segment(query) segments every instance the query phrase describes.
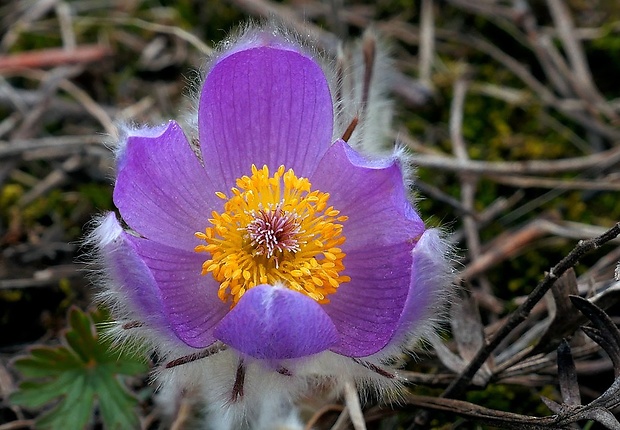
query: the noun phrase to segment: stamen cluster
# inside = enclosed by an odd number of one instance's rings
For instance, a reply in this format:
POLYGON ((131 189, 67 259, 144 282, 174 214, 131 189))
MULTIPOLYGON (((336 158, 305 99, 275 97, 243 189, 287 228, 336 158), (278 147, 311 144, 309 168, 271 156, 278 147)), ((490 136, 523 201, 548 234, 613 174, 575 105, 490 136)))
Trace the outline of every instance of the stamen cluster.
POLYGON ((215 194, 226 201, 222 214, 214 211, 209 222, 213 225, 195 235, 208 244, 196 246, 195 252, 208 252, 212 257, 203 263, 202 275, 210 273, 221 284, 217 296, 223 301, 232 300, 233 307, 248 289, 260 284, 281 285, 302 293, 321 303, 329 303, 327 296, 335 292, 340 283, 349 281, 350 277, 339 274, 344 270, 343 260, 345 255, 339 247, 345 240, 342 223, 347 220, 347 216, 340 216, 339 211, 327 205, 330 194, 311 189, 311 185, 307 178, 298 178, 293 171, 281 165, 271 177, 267 165, 260 169, 252 165, 252 175, 238 178, 230 198, 220 191, 215 194))
POLYGON ((262 209, 251 214, 254 218, 246 228, 251 244, 255 249, 255 255, 266 255, 267 258, 272 258, 276 253, 293 252, 300 251, 300 246, 298 242, 298 237, 301 232, 300 226, 294 213, 288 213, 282 210, 281 205, 279 204, 273 209, 262 209))

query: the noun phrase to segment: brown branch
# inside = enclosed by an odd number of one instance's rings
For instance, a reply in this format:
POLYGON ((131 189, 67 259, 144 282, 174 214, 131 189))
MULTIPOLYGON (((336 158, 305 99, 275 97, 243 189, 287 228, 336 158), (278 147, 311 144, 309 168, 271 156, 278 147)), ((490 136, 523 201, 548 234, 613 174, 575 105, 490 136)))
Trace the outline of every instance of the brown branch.
POLYGON ((486 54, 501 64, 521 80, 536 93, 538 99, 546 105, 551 106, 569 118, 586 128, 604 137, 614 140, 620 138, 620 133, 617 129, 606 124, 588 114, 586 109, 591 102, 578 99, 572 100, 560 99, 532 74, 526 66, 507 54, 489 41, 476 35, 466 34, 444 29, 437 29, 437 37, 469 46, 486 54))
MULTIPOLYGON (((316 42, 317 46, 323 49, 331 55, 335 57, 341 41, 335 35, 324 30, 315 24, 305 21, 296 14, 293 9, 282 4, 271 3, 265 0, 231 0, 235 5, 250 14, 267 18, 271 18, 275 17, 281 20, 298 32, 302 34, 309 34, 316 42)), ((424 104, 428 98, 428 89, 423 85, 417 81, 412 79, 398 71, 394 70, 389 80, 392 91, 399 96, 411 106, 418 106, 424 104)), ((367 20, 363 20, 363 22, 357 23, 368 25, 371 23, 367 20)))
POLYGON ((603 234, 593 239, 579 242, 575 248, 564 258, 550 270, 548 274, 543 278, 532 292, 506 322, 492 337, 473 359, 468 366, 450 386, 442 393, 442 397, 459 397, 464 391, 478 370, 506 336, 526 319, 536 303, 538 303, 553 284, 567 270, 576 265, 581 258, 588 253, 599 248, 604 244, 616 238, 620 233, 620 222, 603 234))
POLYGON ((107 47, 99 45, 83 45, 71 50, 67 50, 60 48, 53 48, 42 50, 36 50, 9 55, 0 56, 0 70, 5 71, 32 68, 47 68, 70 64, 79 64, 95 62, 103 59, 112 55, 112 51, 107 47))
POLYGON ((100 135, 84 135, 82 136, 66 136, 50 137, 27 139, 19 139, 13 140, 9 143, 0 141, 0 158, 21 155, 29 151, 57 148, 62 149, 68 153, 74 154, 76 150, 82 147, 99 146, 103 147, 105 138, 100 135))
POLYGON ((323 416, 330 412, 342 413, 344 406, 339 404, 327 404, 316 411, 310 418, 305 425, 304 430, 310 430, 314 429, 316 425, 320 420, 323 416))
POLYGON ((35 428, 35 420, 20 419, 0 425, 0 430, 10 430, 27 429, 31 429, 35 428))
POLYGON ((599 95, 593 83, 585 54, 581 45, 575 37, 575 28, 570 14, 565 3, 558 0, 547 0, 549 10, 566 54, 570 63, 571 68, 577 80, 583 87, 583 89, 590 93, 594 92, 599 99, 603 99, 599 95))
POLYGON ((433 0, 423 0, 421 5, 420 32, 419 65, 419 71, 420 81, 429 88, 432 88, 431 74, 435 53, 434 17, 433 8, 433 0))
POLYGON ((513 256, 533 241, 546 234, 546 230, 538 223, 535 221, 518 230, 510 233, 506 233, 494 240, 487 251, 474 260, 461 271, 458 276, 464 280, 469 280, 478 276, 500 262, 505 260, 513 256))
POLYGON ((479 422, 495 425, 499 425, 504 428, 522 429, 537 429, 548 428, 555 420, 557 416, 547 417, 539 417, 522 415, 514 413, 490 409, 471 403, 465 401, 409 394, 405 398, 405 402, 411 405, 423 408, 453 413, 472 418, 479 422))
POLYGON ((538 160, 503 162, 492 162, 476 160, 457 160, 453 157, 437 155, 416 154, 414 160, 416 166, 440 169, 445 171, 477 173, 481 175, 504 174, 551 174, 555 173, 578 172, 591 168, 605 169, 620 162, 620 146, 608 150, 585 156, 555 160, 538 160))
POLYGON ((581 180, 571 179, 565 180, 549 178, 543 178, 528 176, 522 176, 490 175, 489 178, 498 183, 520 188, 538 188, 551 189, 574 190, 616 191, 620 191, 620 182, 612 179, 598 178, 589 180, 581 180))

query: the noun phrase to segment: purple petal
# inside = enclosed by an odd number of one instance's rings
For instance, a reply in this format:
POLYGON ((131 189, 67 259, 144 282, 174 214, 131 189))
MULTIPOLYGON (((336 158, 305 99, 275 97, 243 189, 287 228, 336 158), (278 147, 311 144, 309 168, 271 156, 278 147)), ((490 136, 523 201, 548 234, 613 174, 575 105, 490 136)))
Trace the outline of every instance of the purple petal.
POLYGON ((351 281, 340 285, 337 292, 329 296, 330 302, 324 306, 324 310, 330 316, 340 335, 341 342, 330 350, 343 355, 354 357, 364 357, 375 353, 385 347, 396 331, 407 296, 411 275, 410 271, 411 259, 411 243, 401 243, 392 245, 372 247, 349 252, 343 261, 347 269, 343 272, 351 277, 351 281))
POLYGON ((188 143, 179 125, 175 122, 170 122, 160 135, 137 135, 129 137, 125 148, 119 159, 119 170, 114 191, 114 203, 118 208, 122 217, 132 228, 145 237, 160 243, 186 250, 192 250, 199 242, 193 233, 205 230, 211 210, 221 207, 222 203, 214 194, 219 187, 215 187, 188 143))
POLYGON ((222 320, 215 330, 215 337, 244 354, 260 359, 277 360, 303 357, 326 350, 338 341, 338 332, 319 304, 312 299, 300 293, 285 288, 266 285, 261 285, 248 290, 233 309, 222 320))
POLYGON ((397 344, 405 341, 409 333, 423 334, 428 328, 432 327, 437 305, 446 288, 450 283, 449 277, 451 270, 449 258, 449 248, 446 242, 442 240, 437 229, 428 229, 422 236, 414 248, 413 254, 410 291, 406 301, 404 310, 395 335, 389 344, 397 344))
POLYGON ((346 242, 340 247, 347 254, 343 261, 346 269, 343 274, 350 276, 351 282, 341 284, 337 292, 329 296, 330 303, 323 306, 341 335, 341 342, 330 350, 344 355, 357 357, 370 355, 380 350, 390 341, 398 326, 409 291, 411 279, 412 248, 424 230, 424 224, 408 202, 402 174, 399 166, 395 160, 366 161, 342 141, 338 141, 330 149, 311 178, 313 189, 330 192, 330 204, 350 218, 342 224, 346 242))
POLYGON ((125 127, 121 126, 119 130, 120 136, 120 141, 115 150, 115 154, 120 164, 125 158, 125 152, 127 147, 127 143, 130 138, 140 137, 157 138, 163 134, 169 126, 169 124, 162 124, 154 126, 142 125, 132 127, 125 127))
POLYGON ((142 261, 149 269, 156 286, 162 304, 162 310, 169 323, 171 328, 179 338, 191 347, 200 348, 206 347, 215 341, 213 334, 213 328, 228 311, 229 305, 221 301, 217 295, 219 284, 210 276, 201 276, 201 270, 205 255, 162 245, 150 240, 135 237, 124 233, 125 240, 131 244, 142 261))
POLYGON ((162 298, 151 272, 136 250, 132 243, 127 238, 118 222, 114 213, 108 213, 101 221, 92 236, 99 248, 101 258, 107 274, 114 282, 109 286, 120 295, 124 303, 135 312, 138 319, 164 333, 171 335, 163 310, 162 298))
POLYGON ((265 165, 274 170, 281 165, 293 169, 298 176, 307 176, 312 173, 321 157, 329 147, 332 133, 333 119, 332 101, 325 76, 318 64, 311 58, 303 54, 267 41, 265 45, 234 52, 217 61, 208 74, 201 94, 199 110, 199 131, 202 153, 211 155, 204 163, 209 171, 232 181, 238 177, 249 173, 252 163, 260 167, 265 165))
POLYGON ((360 249, 410 241, 412 245, 424 231, 424 224, 409 202, 402 172, 397 160, 391 158, 370 161, 363 158, 343 141, 339 140, 334 143, 321 161, 315 173, 310 178, 312 189, 330 193, 329 204, 349 218, 342 226, 347 240, 342 247, 345 252, 360 249))

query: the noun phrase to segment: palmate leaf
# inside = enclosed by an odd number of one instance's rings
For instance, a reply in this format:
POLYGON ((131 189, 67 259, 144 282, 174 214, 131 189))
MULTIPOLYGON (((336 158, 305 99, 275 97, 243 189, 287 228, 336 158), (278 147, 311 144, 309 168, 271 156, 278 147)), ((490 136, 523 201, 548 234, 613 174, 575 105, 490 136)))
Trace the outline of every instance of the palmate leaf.
POLYGON ((39 346, 32 348, 29 355, 18 357, 14 362, 14 366, 26 379, 20 384, 19 389, 9 397, 12 403, 29 408, 39 408, 56 401, 52 409, 40 416, 36 421, 37 428, 54 430, 83 429, 92 418, 95 404, 97 404, 106 429, 127 429, 136 428, 139 422, 135 409, 138 400, 124 387, 118 375, 136 375, 146 372, 147 366, 144 360, 122 351, 110 349, 109 342, 102 340, 95 327, 95 323, 103 322, 103 313, 98 312, 87 314, 75 307, 69 310, 68 321, 70 326, 64 335, 64 344, 56 347, 39 346))

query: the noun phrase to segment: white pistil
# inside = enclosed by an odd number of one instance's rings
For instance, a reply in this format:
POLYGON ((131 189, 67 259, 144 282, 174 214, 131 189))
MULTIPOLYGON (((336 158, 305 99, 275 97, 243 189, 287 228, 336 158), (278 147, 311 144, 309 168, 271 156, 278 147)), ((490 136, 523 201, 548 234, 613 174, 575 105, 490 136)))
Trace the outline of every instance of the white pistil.
POLYGON ((280 205, 276 205, 275 209, 262 209, 252 212, 253 220, 245 227, 252 247, 254 247, 254 251, 255 255, 264 255, 268 258, 272 258, 276 252, 282 253, 286 251, 294 253, 300 251, 300 245, 298 239, 299 235, 302 231, 294 213, 287 212, 281 209, 280 205))

